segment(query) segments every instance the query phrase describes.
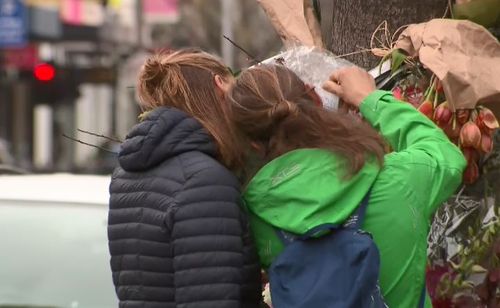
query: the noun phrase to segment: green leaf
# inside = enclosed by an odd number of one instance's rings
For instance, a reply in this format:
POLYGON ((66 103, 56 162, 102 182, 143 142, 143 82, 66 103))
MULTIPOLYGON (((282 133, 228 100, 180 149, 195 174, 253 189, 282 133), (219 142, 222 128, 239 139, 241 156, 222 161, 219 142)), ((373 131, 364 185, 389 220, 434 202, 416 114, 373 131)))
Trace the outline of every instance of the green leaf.
POLYGON ((139 122, 143 122, 147 116, 151 111, 146 111, 142 113, 138 116, 138 118, 139 122))
POLYGON ((392 51, 391 56, 391 74, 394 74, 401 66, 404 62, 406 58, 406 56, 401 50, 397 49, 396 49, 392 51))
POLYGON ((234 72, 233 75, 235 78, 239 76, 241 74, 242 70, 238 70, 234 72))
POLYGON ((459 19, 467 19, 479 24, 485 27, 492 27, 500 25, 500 0, 477 0, 465 3, 459 4, 455 4, 453 7, 453 14, 454 18, 459 19))
POLYGON ((380 62, 378 66, 379 71, 378 74, 381 75, 382 73, 382 69, 383 65, 385 62, 385 61, 389 59, 391 54, 389 53, 385 55, 380 62))
POLYGON ((234 70, 229 67, 227 67, 227 68, 233 77, 236 77, 234 78, 238 77, 241 72, 241 70, 233 71, 234 70))
POLYGON ((477 265, 473 265, 471 269, 473 273, 486 273, 487 271, 486 269, 481 266, 476 264, 477 265))

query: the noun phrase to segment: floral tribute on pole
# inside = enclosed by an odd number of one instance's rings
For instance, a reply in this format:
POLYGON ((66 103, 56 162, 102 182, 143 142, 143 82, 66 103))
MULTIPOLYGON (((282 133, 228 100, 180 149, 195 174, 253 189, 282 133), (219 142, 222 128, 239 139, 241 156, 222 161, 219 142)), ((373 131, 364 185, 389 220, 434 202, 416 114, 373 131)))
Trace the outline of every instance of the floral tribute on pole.
MULTIPOLYGON (((427 281, 427 290, 432 299, 433 307, 500 307, 500 210, 497 203, 500 199, 500 184, 496 184, 500 176, 500 134, 495 133, 499 127, 500 107, 500 42, 485 28, 468 20, 434 19, 425 23, 409 25, 391 36, 385 21, 375 32, 369 49, 354 52, 370 52, 382 58, 380 69, 371 70, 380 89, 389 90, 403 102, 411 104, 442 129, 447 136, 461 149, 469 164, 463 175, 464 185, 460 192, 442 205, 434 217, 429 237, 427 281), (480 195, 470 193, 478 186, 483 186, 480 195), (388 72, 382 72, 382 67, 390 66, 388 72), (497 171, 486 174, 490 167, 497 171)), ((284 52, 261 62, 283 64, 294 71, 309 84, 316 86, 333 70, 353 64, 343 60, 325 50, 318 23, 312 11, 311 0, 257 0, 264 10, 283 41, 285 48, 284 52)), ((496 29, 500 20, 499 0, 461 0, 452 5, 451 10, 455 16, 472 19, 491 29, 496 29)), ((327 109, 343 109, 337 98, 327 93, 319 93, 327 109)), ((267 283, 264 294, 265 301, 271 307, 270 289, 267 283)))
MULTIPOLYGON (((410 25, 401 32, 397 40, 389 36, 386 24, 382 24, 373 35, 371 51, 382 58, 382 62, 390 61, 390 75, 393 80, 389 88, 398 99, 411 104, 443 130, 446 135, 462 150, 468 164, 463 176, 463 183, 472 188, 480 177, 481 167, 493 156, 495 133, 499 126, 497 118, 500 114, 500 42, 480 25, 464 20, 436 19, 425 23, 410 25)), ((465 187, 439 209, 434 218, 429 239, 429 264, 427 274, 427 286, 434 307, 500 307, 500 211, 494 198, 488 195, 488 181, 483 181, 485 187, 480 198, 468 196, 465 187)))
MULTIPOLYGON (((473 184, 479 176, 478 164, 481 157, 490 153, 493 147, 493 133, 499 126, 496 116, 487 106, 500 103, 500 42, 484 28, 471 22, 446 19, 436 19, 428 22, 408 26, 400 35, 396 43, 383 44, 382 47, 372 49, 373 53, 383 57, 383 61, 390 60, 392 73, 399 73, 402 77, 392 90, 396 97, 411 104, 439 126, 455 144, 461 148, 468 162, 468 166, 463 175, 464 184, 473 184)), ((377 40, 377 33, 387 37, 385 27, 378 27, 373 40, 377 40)))

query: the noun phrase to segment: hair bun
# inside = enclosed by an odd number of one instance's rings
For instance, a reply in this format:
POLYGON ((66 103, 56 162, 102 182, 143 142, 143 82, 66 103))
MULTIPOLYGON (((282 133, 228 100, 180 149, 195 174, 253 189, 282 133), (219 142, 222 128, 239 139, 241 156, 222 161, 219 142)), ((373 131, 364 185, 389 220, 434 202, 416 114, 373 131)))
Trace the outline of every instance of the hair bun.
POLYGON ((273 106, 269 112, 270 117, 275 123, 278 122, 282 121, 288 117, 297 115, 299 111, 297 105, 287 100, 283 99, 280 100, 280 101, 273 106))
POLYGON ((152 56, 146 60, 143 66, 143 72, 146 77, 153 78, 161 73, 164 69, 164 65, 162 64, 160 59, 156 56, 152 56))

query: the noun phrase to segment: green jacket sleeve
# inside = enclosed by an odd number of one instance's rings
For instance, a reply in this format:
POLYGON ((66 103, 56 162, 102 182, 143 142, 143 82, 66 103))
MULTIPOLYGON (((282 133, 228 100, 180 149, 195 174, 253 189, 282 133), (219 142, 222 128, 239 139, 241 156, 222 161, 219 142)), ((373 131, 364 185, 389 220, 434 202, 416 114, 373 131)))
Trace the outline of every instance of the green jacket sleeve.
POLYGON ((422 204, 428 217, 433 214, 437 206, 446 200, 456 189, 460 183, 466 162, 460 150, 451 142, 440 128, 410 105, 401 102, 395 99, 390 92, 382 91, 374 91, 361 104, 360 111, 368 122, 381 133, 395 151, 385 156, 384 165, 394 166, 401 170, 401 174, 422 204))

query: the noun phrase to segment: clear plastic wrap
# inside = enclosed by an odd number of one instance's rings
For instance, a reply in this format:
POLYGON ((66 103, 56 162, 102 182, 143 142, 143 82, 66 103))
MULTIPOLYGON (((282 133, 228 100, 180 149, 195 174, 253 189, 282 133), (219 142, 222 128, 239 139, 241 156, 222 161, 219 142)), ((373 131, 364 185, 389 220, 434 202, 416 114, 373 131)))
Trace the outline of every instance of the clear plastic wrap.
POLYGON ((486 302, 496 297, 496 289, 491 289, 495 284, 496 275, 500 275, 497 261, 500 256, 500 244, 498 235, 500 230, 498 208, 495 204, 495 197, 471 197, 460 194, 446 201, 435 215, 428 239, 428 265, 426 273, 427 287, 435 307, 483 307, 478 304, 486 302))
POLYGON ((294 72, 305 82, 315 87, 315 90, 321 98, 325 107, 329 109, 338 109, 338 97, 322 89, 322 85, 335 70, 355 65, 343 59, 337 58, 330 52, 311 47, 301 46, 295 46, 261 62, 264 64, 282 64, 294 72))
POLYGON ((484 204, 484 200, 480 200, 466 196, 459 195, 451 198, 443 204, 436 214, 433 221, 428 239, 428 256, 430 261, 434 263, 443 264, 453 259, 458 254, 459 245, 463 245, 467 240, 469 236, 467 227, 471 225, 471 221, 477 220, 484 210, 488 206, 484 204))

